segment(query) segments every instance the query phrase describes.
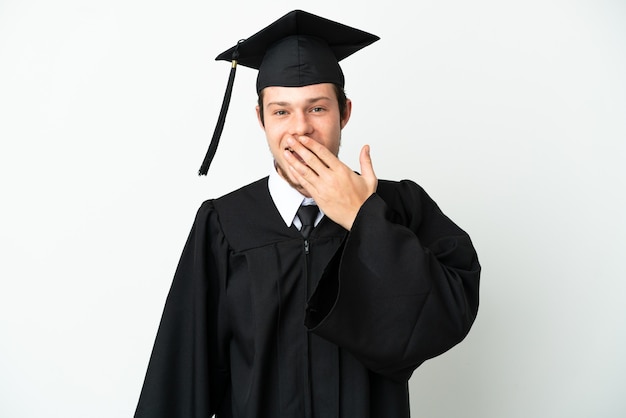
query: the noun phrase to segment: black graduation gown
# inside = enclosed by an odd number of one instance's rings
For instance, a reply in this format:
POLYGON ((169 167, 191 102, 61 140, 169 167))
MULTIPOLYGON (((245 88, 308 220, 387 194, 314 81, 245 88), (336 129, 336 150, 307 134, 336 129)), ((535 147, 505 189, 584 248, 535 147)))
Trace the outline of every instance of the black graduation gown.
POLYGON ((398 418, 409 417, 408 379, 419 364, 449 349, 465 337, 477 314, 480 266, 469 236, 446 217, 418 184, 409 181, 393 182, 380 180, 378 190, 363 204, 350 233, 326 217, 317 225, 306 243, 295 227, 287 227, 272 202, 265 178, 223 197, 204 202, 198 212, 169 292, 135 416, 139 418, 207 418, 215 414, 220 418, 287 418, 291 417, 398 418))

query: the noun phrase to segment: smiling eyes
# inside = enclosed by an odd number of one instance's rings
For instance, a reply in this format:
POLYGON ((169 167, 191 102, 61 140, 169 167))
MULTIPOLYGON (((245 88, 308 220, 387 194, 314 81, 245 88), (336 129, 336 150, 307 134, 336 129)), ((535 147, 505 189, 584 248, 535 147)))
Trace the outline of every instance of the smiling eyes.
MULTIPOLYGON (((317 106, 310 109, 309 108, 309 113, 319 113, 323 112, 327 109, 321 106, 317 106)), ((290 113, 286 110, 282 109, 278 109, 271 113, 274 115, 279 116, 284 116, 289 114, 290 113)))

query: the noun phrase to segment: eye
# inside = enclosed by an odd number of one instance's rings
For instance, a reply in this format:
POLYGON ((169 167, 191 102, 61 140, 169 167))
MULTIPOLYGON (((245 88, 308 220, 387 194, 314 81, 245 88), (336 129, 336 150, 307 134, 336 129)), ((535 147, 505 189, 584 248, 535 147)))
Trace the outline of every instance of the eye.
POLYGON ((325 110, 323 107, 317 106, 319 107, 315 107, 311 109, 312 114, 313 113, 317 113, 321 112, 325 110))
POLYGON ((277 110, 273 112, 274 115, 279 116, 283 116, 287 114, 288 113, 284 110, 277 110))

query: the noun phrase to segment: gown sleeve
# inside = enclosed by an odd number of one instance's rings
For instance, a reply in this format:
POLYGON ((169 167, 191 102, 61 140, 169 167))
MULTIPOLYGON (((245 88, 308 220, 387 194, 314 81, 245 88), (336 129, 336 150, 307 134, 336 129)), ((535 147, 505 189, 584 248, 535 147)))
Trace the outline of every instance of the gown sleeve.
POLYGON ((476 253, 468 235, 443 214, 438 207, 418 185, 409 181, 404 181, 384 198, 377 192, 364 203, 343 246, 328 265, 315 291, 308 302, 305 324, 311 331, 349 351, 372 371, 399 381, 408 380, 413 372, 421 363, 446 351, 461 341, 467 334, 477 314, 480 267, 476 253))
POLYGON ((215 215, 209 204, 205 202, 198 212, 181 257, 167 298, 134 418, 207 418, 220 409, 226 385, 227 373, 220 360, 221 354, 217 336, 222 327, 219 323, 218 277, 220 268, 215 255, 221 245, 219 234, 209 233, 211 220, 215 215))

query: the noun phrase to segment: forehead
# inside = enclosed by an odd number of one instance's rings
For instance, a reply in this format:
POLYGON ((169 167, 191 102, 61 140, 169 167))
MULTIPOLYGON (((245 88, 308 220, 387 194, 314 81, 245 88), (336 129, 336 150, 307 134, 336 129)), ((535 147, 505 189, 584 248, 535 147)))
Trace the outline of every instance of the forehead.
POLYGON ((279 102, 282 103, 296 104, 302 102, 309 102, 313 100, 319 100, 328 99, 336 102, 337 98, 334 86, 330 83, 322 83, 299 87, 287 87, 273 86, 264 88, 262 92, 263 104, 266 105, 279 102))

